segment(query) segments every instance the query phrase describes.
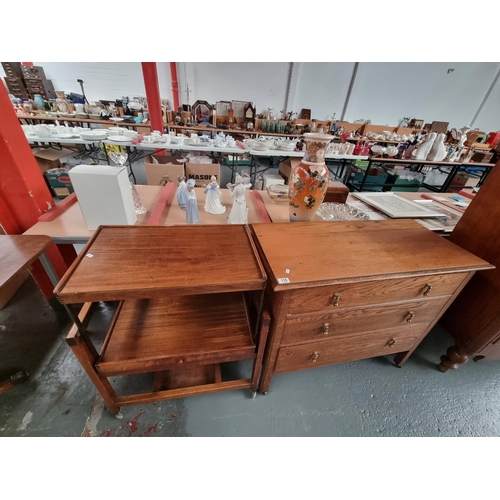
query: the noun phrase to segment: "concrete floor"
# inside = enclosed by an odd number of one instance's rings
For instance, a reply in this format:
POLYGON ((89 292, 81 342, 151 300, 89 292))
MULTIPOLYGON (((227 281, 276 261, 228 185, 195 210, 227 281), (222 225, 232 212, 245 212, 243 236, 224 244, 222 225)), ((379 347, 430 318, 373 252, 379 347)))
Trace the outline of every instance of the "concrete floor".
MULTIPOLYGON (((56 315, 30 277, 6 307, 0 311, 0 379, 22 368, 31 374, 28 380, 0 396, 0 436, 500 436, 499 364, 495 362, 480 364, 469 362, 455 372, 441 373, 436 367, 439 357, 452 342, 448 334, 439 328, 434 328, 402 369, 397 369, 388 358, 383 357, 279 375, 273 379, 269 393, 250 399, 248 391, 237 391, 122 408, 122 419, 117 418, 106 409, 101 398, 65 342, 69 323, 61 307, 56 315)), ((102 339, 112 312, 111 304, 102 302, 90 326, 93 339, 102 339)), ((147 374, 126 381, 124 377, 112 378, 112 383, 125 392, 149 388, 151 377, 147 374)), ((250 366, 241 364, 237 367, 243 372, 250 366)))

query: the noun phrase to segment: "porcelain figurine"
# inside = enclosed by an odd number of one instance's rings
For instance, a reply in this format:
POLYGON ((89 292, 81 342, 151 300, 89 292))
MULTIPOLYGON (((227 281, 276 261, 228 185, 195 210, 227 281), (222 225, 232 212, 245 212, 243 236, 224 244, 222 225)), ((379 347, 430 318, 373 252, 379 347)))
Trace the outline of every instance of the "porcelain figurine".
POLYGON ((231 224, 246 224, 248 221, 248 209, 246 205, 246 189, 248 184, 244 184, 244 178, 237 174, 234 188, 231 193, 234 200, 232 208, 230 213, 227 218, 227 222, 231 224))
POLYGON ((416 148, 412 153, 412 158, 418 160, 426 160, 429 153, 432 147, 437 136, 436 132, 431 132, 427 137, 425 141, 416 148))
POLYGON ((178 184, 177 197, 178 203, 180 208, 184 210, 186 209, 186 204, 188 195, 187 186, 185 181, 185 177, 178 177, 179 185, 178 184))
POLYGON ((221 201, 222 195, 218 185, 216 181, 216 177, 212 175, 211 181, 206 187, 204 192, 206 195, 206 199, 204 208, 206 212, 216 215, 225 213, 226 207, 222 205, 221 201))
POLYGON ((200 220, 197 203, 196 193, 194 189, 195 185, 195 179, 189 179, 186 184, 187 188, 187 192, 186 211, 186 222, 189 224, 197 224, 200 220))
POLYGON ((464 127, 463 127, 458 131, 459 133, 459 147, 463 148, 467 139, 468 132, 470 132, 471 128, 472 127, 466 126, 464 127))
POLYGON ((437 135, 437 136, 427 157, 427 161, 436 161, 438 162, 443 161, 447 154, 446 148, 444 142, 447 134, 441 133, 437 135))

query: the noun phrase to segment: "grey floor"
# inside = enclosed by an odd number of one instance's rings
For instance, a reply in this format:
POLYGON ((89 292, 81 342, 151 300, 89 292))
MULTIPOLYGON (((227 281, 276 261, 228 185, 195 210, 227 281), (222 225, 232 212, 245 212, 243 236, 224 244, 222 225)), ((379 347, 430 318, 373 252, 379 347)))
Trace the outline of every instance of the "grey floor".
MULTIPOLYGON (((30 372, 29 380, 0 396, 0 436, 500 436, 499 363, 467 363, 454 372, 441 373, 435 368, 440 356, 451 343, 451 337, 438 327, 434 328, 402 369, 395 368, 390 358, 383 357, 274 376, 269 394, 251 399, 244 390, 122 408, 122 419, 111 414, 64 340, 69 326, 64 310, 56 305, 57 314, 43 297, 30 277, 5 308, 0 311, 0 379, 21 369, 30 372)), ((112 304, 101 303, 90 327, 94 340, 102 339, 112 313, 112 304)), ((152 379, 147 375, 128 379, 122 377, 111 380, 124 393, 148 389, 152 379)), ((250 366, 238 365, 243 376, 250 366)))

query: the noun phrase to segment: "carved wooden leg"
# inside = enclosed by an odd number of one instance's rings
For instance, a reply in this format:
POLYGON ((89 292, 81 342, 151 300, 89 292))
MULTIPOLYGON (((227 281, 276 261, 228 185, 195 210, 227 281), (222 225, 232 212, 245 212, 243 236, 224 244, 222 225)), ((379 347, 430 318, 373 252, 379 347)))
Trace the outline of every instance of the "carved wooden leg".
POLYGON ((454 346, 449 347, 445 355, 441 356, 441 363, 437 366, 441 372, 445 372, 449 369, 456 370, 460 364, 462 364, 468 361, 468 356, 459 350, 458 346, 452 345, 454 346))

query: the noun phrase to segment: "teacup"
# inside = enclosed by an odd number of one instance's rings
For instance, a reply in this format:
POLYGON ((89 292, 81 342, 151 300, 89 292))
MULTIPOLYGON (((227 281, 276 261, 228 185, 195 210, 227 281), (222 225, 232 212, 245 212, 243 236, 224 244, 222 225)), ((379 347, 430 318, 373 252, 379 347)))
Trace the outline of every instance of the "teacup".
POLYGON ((227 144, 228 147, 232 148, 236 147, 236 141, 234 140, 229 140, 227 144))
POLYGON ((176 136, 177 142, 177 144, 184 144, 184 141, 186 136, 184 134, 180 134, 176 136))
POLYGON ((147 135, 143 137, 142 142, 146 143, 150 143, 154 142, 154 138, 150 135, 147 135))
POLYGON ((35 134, 39 137, 43 137, 48 138, 51 134, 51 129, 46 125, 40 124, 34 126, 34 130, 35 134))

